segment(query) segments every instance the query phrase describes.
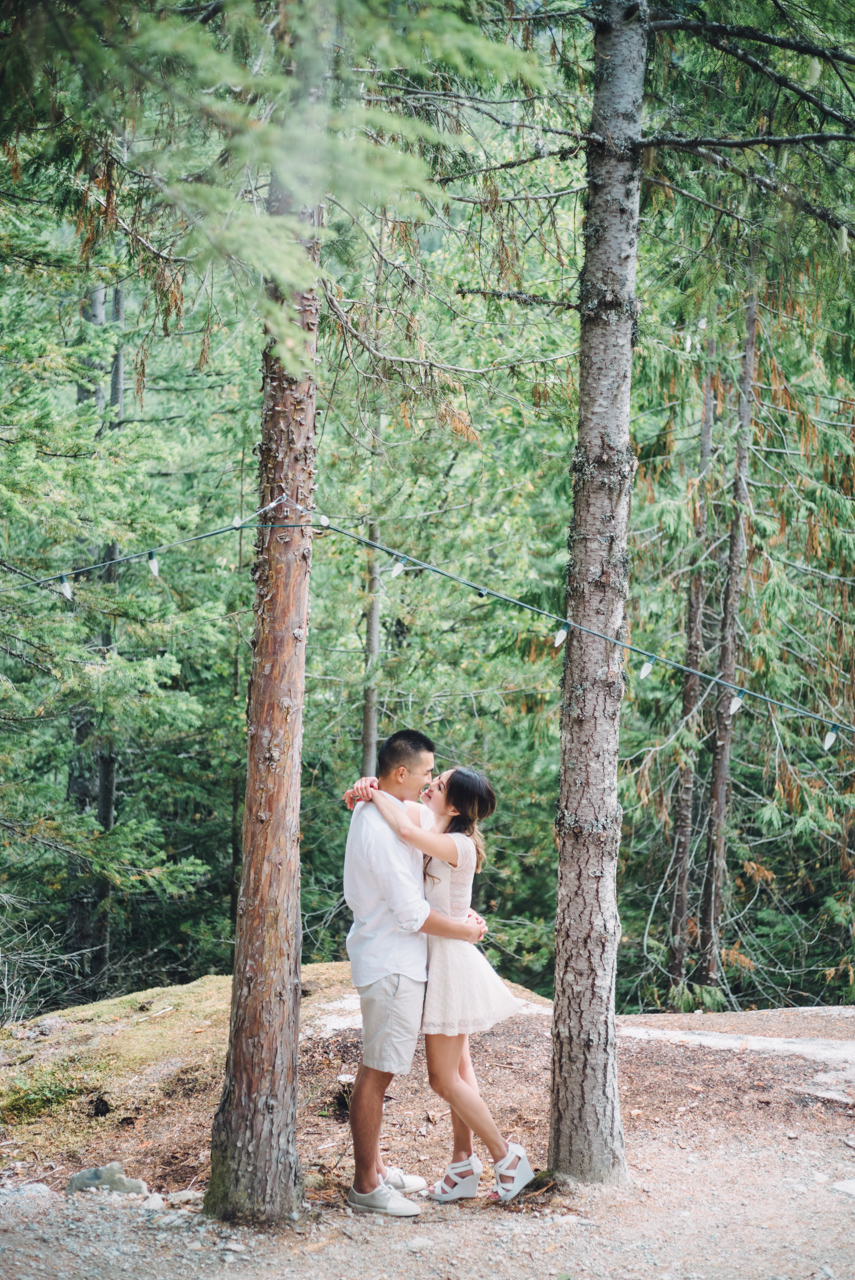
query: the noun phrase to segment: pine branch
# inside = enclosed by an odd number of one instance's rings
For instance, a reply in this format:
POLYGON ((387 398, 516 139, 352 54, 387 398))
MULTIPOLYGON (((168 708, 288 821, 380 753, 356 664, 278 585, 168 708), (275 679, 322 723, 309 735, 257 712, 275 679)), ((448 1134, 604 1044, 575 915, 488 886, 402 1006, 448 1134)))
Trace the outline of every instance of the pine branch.
POLYGON ((550 298, 542 295, 536 295, 521 291, 506 291, 485 289, 458 285, 455 290, 455 294, 465 299, 468 296, 479 296, 504 301, 511 301, 527 307, 536 306, 547 306, 559 309, 568 309, 579 310, 579 304, 571 301, 550 298))
POLYGON ((837 231, 845 227, 850 234, 855 234, 855 226, 826 207, 813 204, 793 184, 783 183, 742 168, 731 160, 710 150, 698 147, 695 153, 699 156, 728 171, 734 173, 768 193, 780 197, 798 211, 802 212, 837 231))
POLYGON ((745 39, 832 62, 836 61, 855 67, 855 56, 838 47, 825 47, 792 37, 777 36, 750 26, 711 23, 678 17, 650 22, 649 27, 650 34, 674 30, 699 35, 705 39, 711 36, 727 39, 745 39))
POLYGON ((499 172, 524 166, 542 159, 555 158, 562 160, 572 159, 578 154, 579 146, 584 142, 592 142, 602 145, 606 145, 606 140, 596 135, 577 134, 576 136, 577 145, 564 147, 554 151, 539 150, 530 156, 496 165, 483 167, 441 177, 435 179, 436 183, 441 186, 451 182, 487 173, 499 172))
POLYGON ((644 147, 668 147, 681 150, 695 150, 708 147, 743 149, 760 146, 789 147, 810 143, 819 144, 828 144, 834 142, 855 142, 855 134, 817 132, 788 135, 759 135, 743 138, 690 137, 674 134, 655 135, 639 141, 636 145, 644 147))
MULTIPOLYGON (((836 120, 851 129, 855 128, 855 120, 824 101, 816 95, 777 71, 770 64, 731 44, 705 34, 704 39, 709 45, 749 67, 818 109, 827 118, 836 120)), ((844 79, 844 85, 848 86, 844 79)))
POLYGON ((321 282, 328 306, 349 336, 373 358, 385 364, 415 367, 422 371, 433 370, 444 373, 472 376, 481 376, 507 369, 513 369, 532 364, 558 363, 575 355, 577 351, 563 352, 556 356, 521 358, 498 362, 479 368, 450 365, 434 359, 402 356, 377 348, 351 324, 350 319, 332 295, 325 282, 321 282))
POLYGON ((642 181, 648 184, 658 186, 668 191, 673 192, 703 206, 746 225, 751 225, 751 221, 722 206, 704 199, 679 187, 667 180, 658 179, 642 174, 642 181))

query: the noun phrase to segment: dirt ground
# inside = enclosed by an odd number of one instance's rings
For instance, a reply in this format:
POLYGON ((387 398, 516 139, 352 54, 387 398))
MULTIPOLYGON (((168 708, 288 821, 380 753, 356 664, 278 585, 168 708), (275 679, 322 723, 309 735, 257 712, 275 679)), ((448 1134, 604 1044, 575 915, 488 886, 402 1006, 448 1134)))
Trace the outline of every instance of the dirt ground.
MULTIPOLYGON (((855 1276, 855 1193, 855 1162, 855 1009, 784 1010, 729 1014, 620 1018, 620 1089, 632 1183, 622 1189, 546 1186, 508 1207, 490 1204, 487 1171, 477 1201, 444 1207, 421 1201, 422 1216, 406 1223, 351 1216, 343 1205, 352 1170, 346 1108, 338 1076, 354 1072, 359 1056, 358 1005, 345 964, 306 967, 301 1042, 300 1154, 307 1177, 307 1211, 291 1230, 225 1229, 202 1218, 195 1205, 153 1212, 124 1197, 25 1192, 35 1182, 63 1192, 71 1172, 113 1160, 163 1194, 204 1187, 208 1173, 210 1120, 218 1100, 228 1023, 228 979, 217 978, 80 1007, 0 1035, 0 1278, 98 1280, 109 1275, 176 1277, 227 1268, 248 1277, 305 1275, 327 1280, 413 1280, 424 1273, 459 1280, 550 1277, 681 1280, 849 1280, 855 1276), (78 1091, 30 1120, 21 1112, 59 1089, 78 1091)), ((473 1039, 473 1059, 501 1129, 526 1145, 535 1168, 546 1166, 550 1041, 550 1003, 517 988, 527 1003, 521 1015, 473 1039)), ((421 1051, 410 1076, 392 1082, 383 1137, 388 1161, 433 1180, 443 1169, 451 1131, 446 1106, 430 1092, 421 1051)))

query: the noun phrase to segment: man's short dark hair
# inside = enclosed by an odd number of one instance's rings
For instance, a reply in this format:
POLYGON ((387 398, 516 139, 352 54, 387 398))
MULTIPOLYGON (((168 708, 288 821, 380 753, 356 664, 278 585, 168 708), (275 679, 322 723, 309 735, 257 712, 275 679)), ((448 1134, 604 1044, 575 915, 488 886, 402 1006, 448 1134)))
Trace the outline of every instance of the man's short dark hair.
POLYGON ((378 756, 378 776, 383 777, 402 766, 410 770, 419 764, 421 754, 435 752, 435 743, 423 733, 415 730, 405 729, 392 734, 381 746, 378 756))

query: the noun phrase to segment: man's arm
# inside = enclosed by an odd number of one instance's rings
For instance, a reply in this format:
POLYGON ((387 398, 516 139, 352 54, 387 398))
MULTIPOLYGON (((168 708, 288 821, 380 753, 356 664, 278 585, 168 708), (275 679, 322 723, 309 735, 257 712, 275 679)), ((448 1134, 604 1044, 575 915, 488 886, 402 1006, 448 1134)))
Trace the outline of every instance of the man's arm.
POLYGON ((466 921, 454 920, 432 909, 419 930, 431 936, 460 940, 476 944, 481 941, 486 931, 486 924, 480 916, 472 911, 466 921))
MULTIPOLYGON (((430 911, 419 883, 403 858, 393 846, 391 849, 376 849, 372 859, 373 869, 378 890, 394 915, 400 928, 406 932, 416 932, 420 930, 430 911)), ((387 827, 389 842, 394 839, 391 829, 387 827)))

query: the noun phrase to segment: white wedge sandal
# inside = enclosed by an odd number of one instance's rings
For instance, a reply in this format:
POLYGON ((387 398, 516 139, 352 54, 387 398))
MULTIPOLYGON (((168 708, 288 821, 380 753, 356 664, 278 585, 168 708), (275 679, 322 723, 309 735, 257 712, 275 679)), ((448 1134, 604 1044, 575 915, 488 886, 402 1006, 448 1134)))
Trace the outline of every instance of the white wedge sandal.
POLYGON ((508 1153, 500 1160, 494 1163, 495 1183, 495 1191, 500 1201, 507 1202, 514 1198, 535 1176, 525 1151, 521 1145, 516 1143, 508 1143, 508 1153), (516 1157, 518 1162, 514 1168, 509 1167, 516 1157))
POLYGON ((435 1184, 433 1189, 428 1192, 428 1199, 439 1202, 451 1202, 466 1198, 472 1198, 476 1196, 483 1165, 474 1152, 467 1160, 449 1164, 442 1179, 435 1184), (449 1187, 445 1184, 449 1181, 453 1184, 449 1187))

